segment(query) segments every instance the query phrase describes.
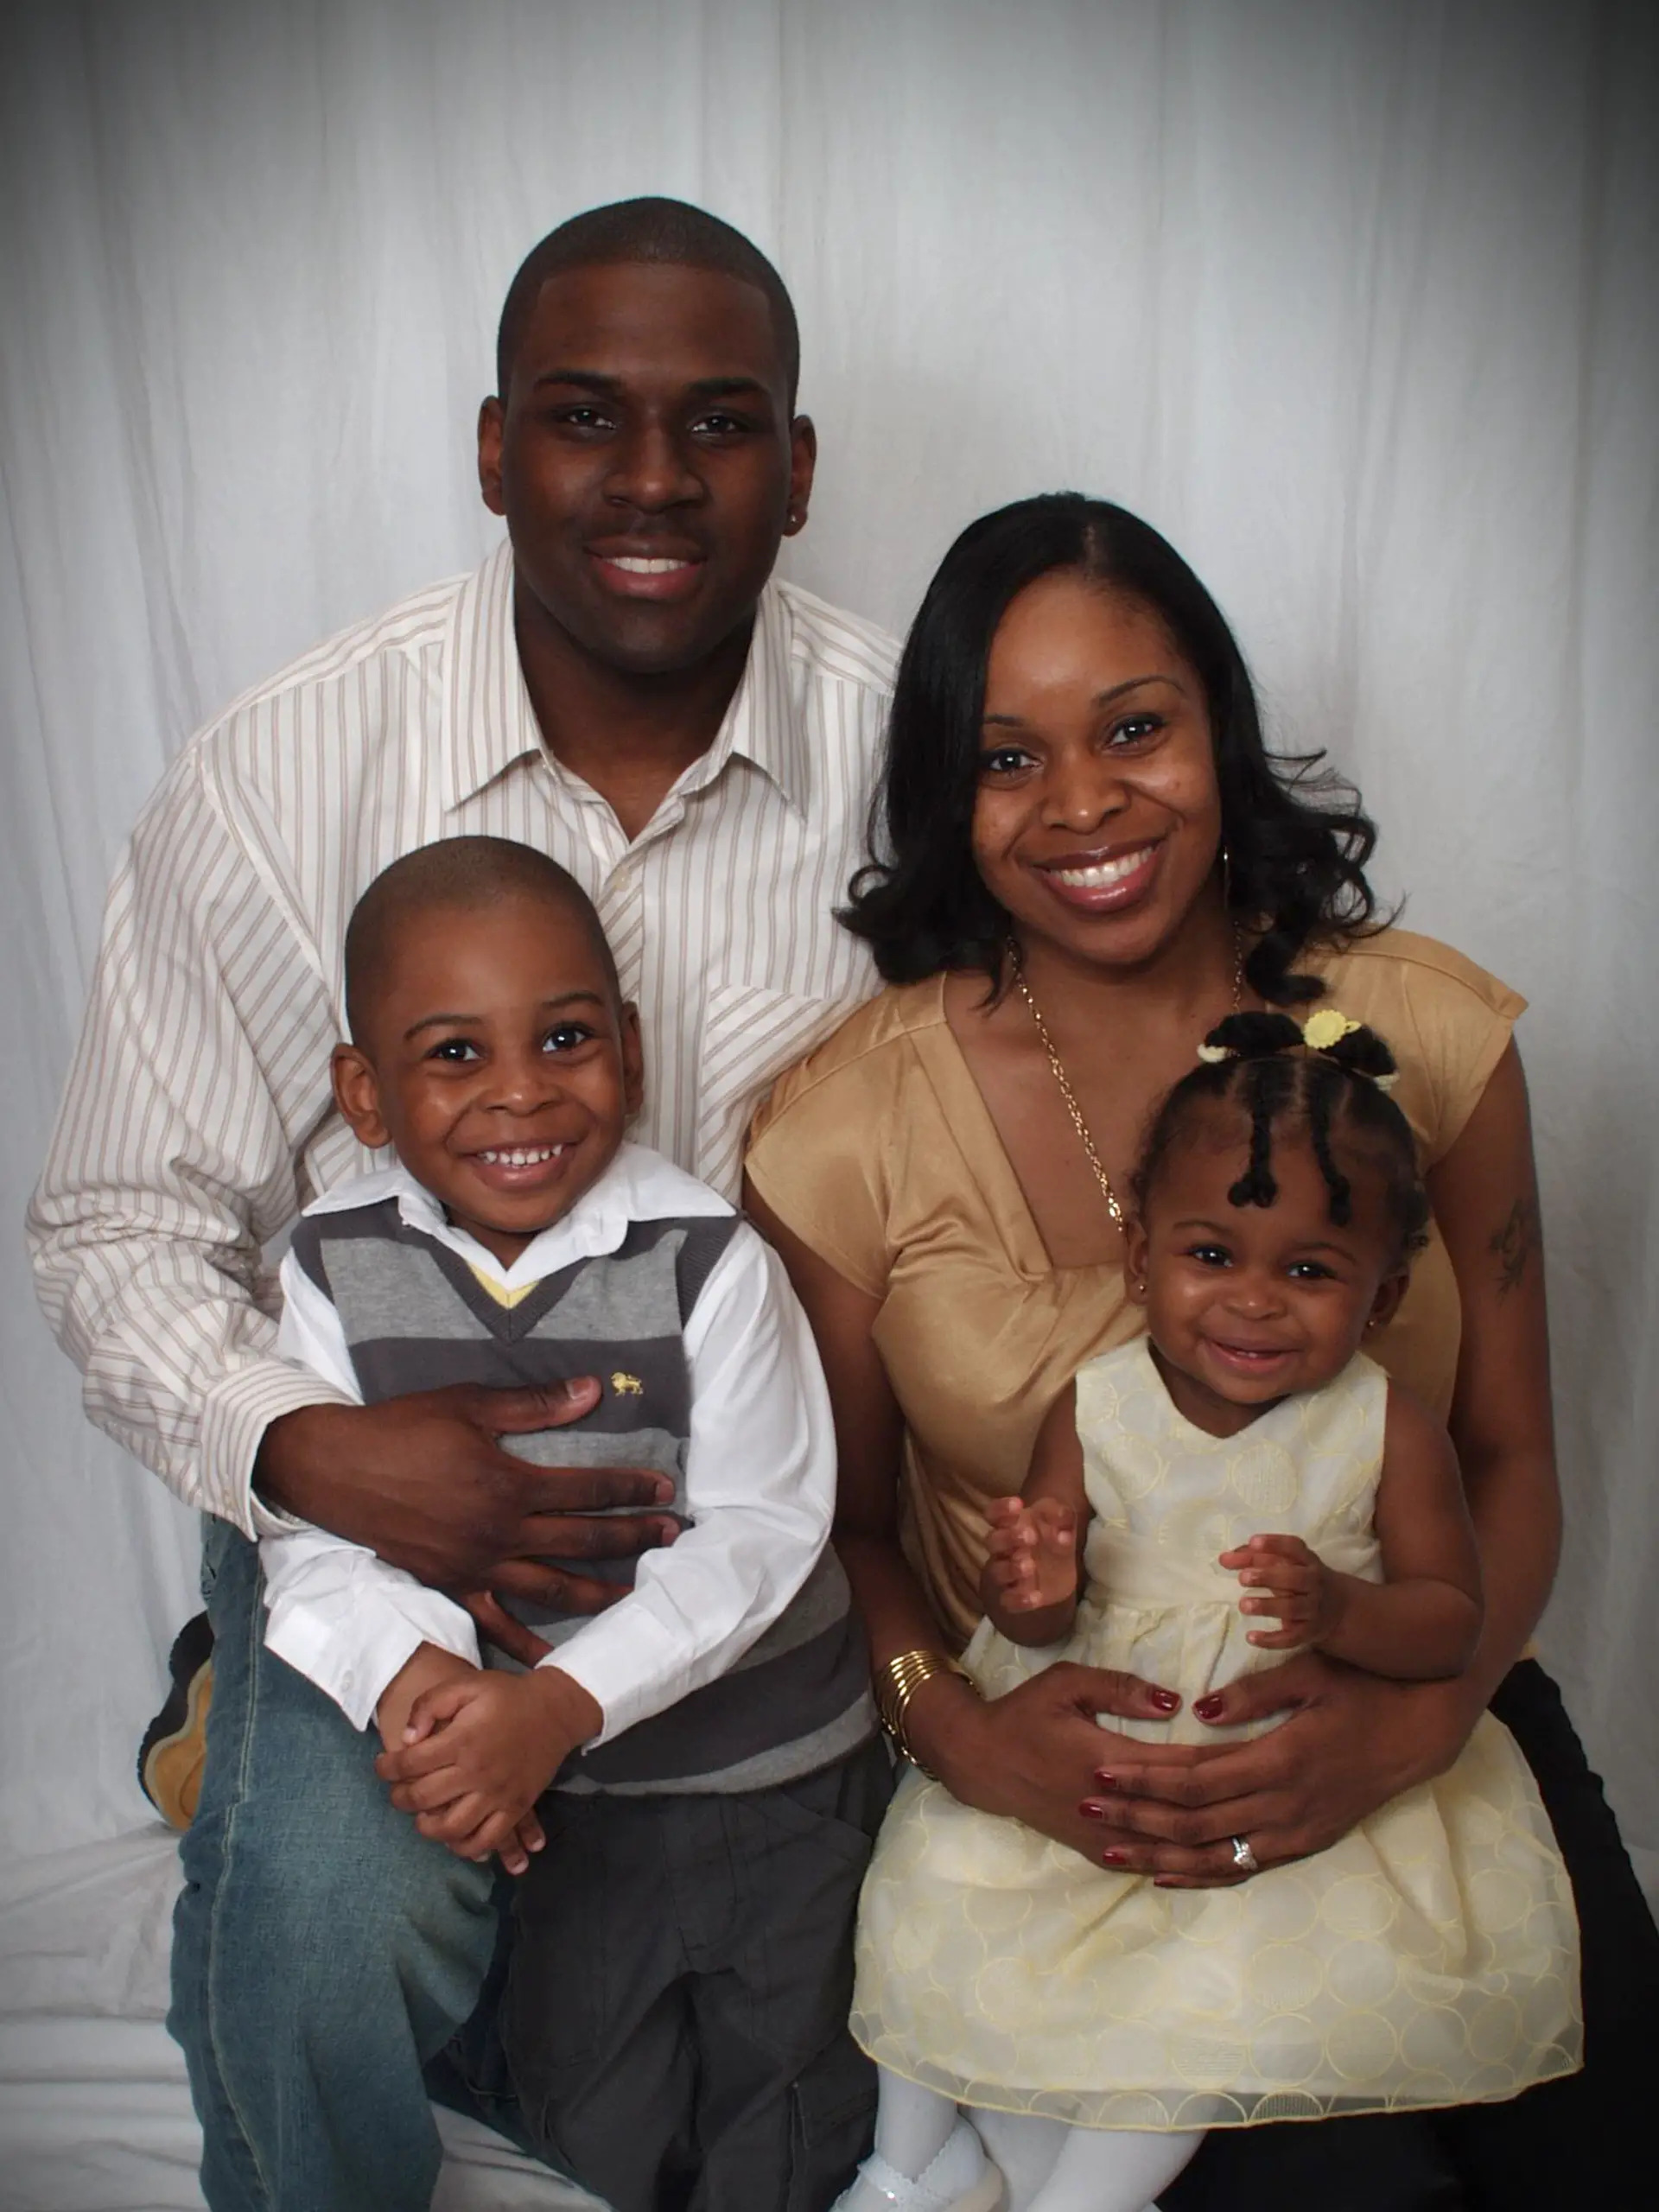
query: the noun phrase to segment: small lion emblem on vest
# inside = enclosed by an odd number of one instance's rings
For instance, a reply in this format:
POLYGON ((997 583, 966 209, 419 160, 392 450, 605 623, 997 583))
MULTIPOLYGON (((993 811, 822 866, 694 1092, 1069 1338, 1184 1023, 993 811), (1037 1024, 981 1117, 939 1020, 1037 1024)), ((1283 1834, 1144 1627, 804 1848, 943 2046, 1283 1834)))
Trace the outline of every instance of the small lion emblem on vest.
POLYGON ((624 1371, 619 1370, 613 1373, 610 1378, 612 1390, 615 1395, 643 1395, 643 1383, 638 1376, 624 1371))

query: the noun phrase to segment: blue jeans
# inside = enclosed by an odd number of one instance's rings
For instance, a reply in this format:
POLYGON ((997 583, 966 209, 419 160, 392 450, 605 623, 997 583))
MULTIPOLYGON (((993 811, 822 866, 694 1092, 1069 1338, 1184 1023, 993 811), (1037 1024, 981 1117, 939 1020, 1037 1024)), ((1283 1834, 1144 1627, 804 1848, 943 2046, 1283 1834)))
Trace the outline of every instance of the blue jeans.
POLYGON ((214 1634, 214 1685, 199 1810, 180 1847, 186 1884, 175 1910, 170 2031, 184 2050, 205 2142, 201 2185, 213 2212, 424 2212, 442 2157, 424 2073, 474 2012, 496 1949, 499 1923, 492 1872, 420 1836, 372 1770, 378 1736, 355 1731, 333 1702, 264 1646, 264 1611, 257 1548, 225 1522, 204 1522, 203 1588, 214 1634))

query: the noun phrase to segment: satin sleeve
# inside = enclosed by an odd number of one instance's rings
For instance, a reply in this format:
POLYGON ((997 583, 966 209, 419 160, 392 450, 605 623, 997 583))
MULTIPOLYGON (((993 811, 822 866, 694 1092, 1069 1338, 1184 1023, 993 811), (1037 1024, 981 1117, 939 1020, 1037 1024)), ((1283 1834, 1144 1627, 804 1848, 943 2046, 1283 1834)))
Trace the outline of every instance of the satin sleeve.
POLYGON ((753 1189, 788 1229, 846 1281, 874 1299, 885 1296, 893 1259, 890 1228, 894 1131, 904 1109, 905 1057, 893 1047, 848 1053, 845 1032, 781 1077, 752 1123, 745 1167, 753 1189))
POLYGON ((1520 994, 1452 948, 1410 932, 1391 929, 1358 944, 1330 963, 1325 971, 1326 1002, 1365 1022, 1387 1040, 1402 1071, 1395 1096, 1418 1139, 1424 1169, 1432 1169, 1456 1143, 1511 1040, 1514 1025, 1527 1004, 1520 994))

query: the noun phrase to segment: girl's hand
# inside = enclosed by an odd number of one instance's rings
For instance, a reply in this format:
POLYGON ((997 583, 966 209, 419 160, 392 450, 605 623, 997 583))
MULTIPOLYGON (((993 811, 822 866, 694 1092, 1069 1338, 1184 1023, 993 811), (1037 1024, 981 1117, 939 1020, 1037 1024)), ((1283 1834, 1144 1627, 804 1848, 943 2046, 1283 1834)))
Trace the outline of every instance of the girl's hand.
POLYGON ((1245 1545, 1219 1554, 1219 1564, 1237 1574, 1249 1593, 1240 1600, 1240 1610, 1247 1614, 1275 1616, 1282 1624, 1277 1631, 1250 1630, 1248 1643, 1271 1650, 1319 1644, 1336 1630, 1341 1613, 1341 1578, 1332 1573, 1301 1539, 1290 1535, 1253 1535, 1245 1545))
POLYGON ((1077 1590, 1077 1545, 1078 1517, 1075 1510, 1047 1496, 1028 1504, 1015 1495, 991 1501, 988 1510, 989 1530, 986 1573, 1005 1606, 1012 1610, 1033 1610, 1068 1602, 1077 1590))

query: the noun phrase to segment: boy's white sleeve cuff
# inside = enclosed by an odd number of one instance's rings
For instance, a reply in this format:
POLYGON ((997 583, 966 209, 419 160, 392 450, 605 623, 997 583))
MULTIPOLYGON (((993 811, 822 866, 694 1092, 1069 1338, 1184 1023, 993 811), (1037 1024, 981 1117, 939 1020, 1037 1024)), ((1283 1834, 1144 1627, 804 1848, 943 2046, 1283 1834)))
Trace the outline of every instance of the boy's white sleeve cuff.
POLYGON ((267 1647, 331 1698, 358 1729, 367 1727, 387 1687, 421 1644, 429 1643, 478 1666, 480 1656, 475 1624, 462 1607, 359 1547, 346 1544, 320 1530, 307 1529, 261 1542, 265 1587, 267 1647))
POLYGON ((385 1689, 427 1637, 410 1622, 390 1618, 373 1639, 361 1638, 353 1659, 344 1656, 337 1648, 337 1639, 302 1606, 294 1606, 268 1626, 266 1646, 330 1697, 358 1731, 369 1728, 385 1689))
POLYGON ((663 1709, 663 1684, 684 1670, 684 1652, 679 1642, 652 1613, 622 1601, 614 1610, 584 1624, 581 1631, 537 1663, 565 1674, 591 1694, 604 1716, 601 1730, 582 1748, 594 1748, 607 1743, 639 1720, 663 1709))

